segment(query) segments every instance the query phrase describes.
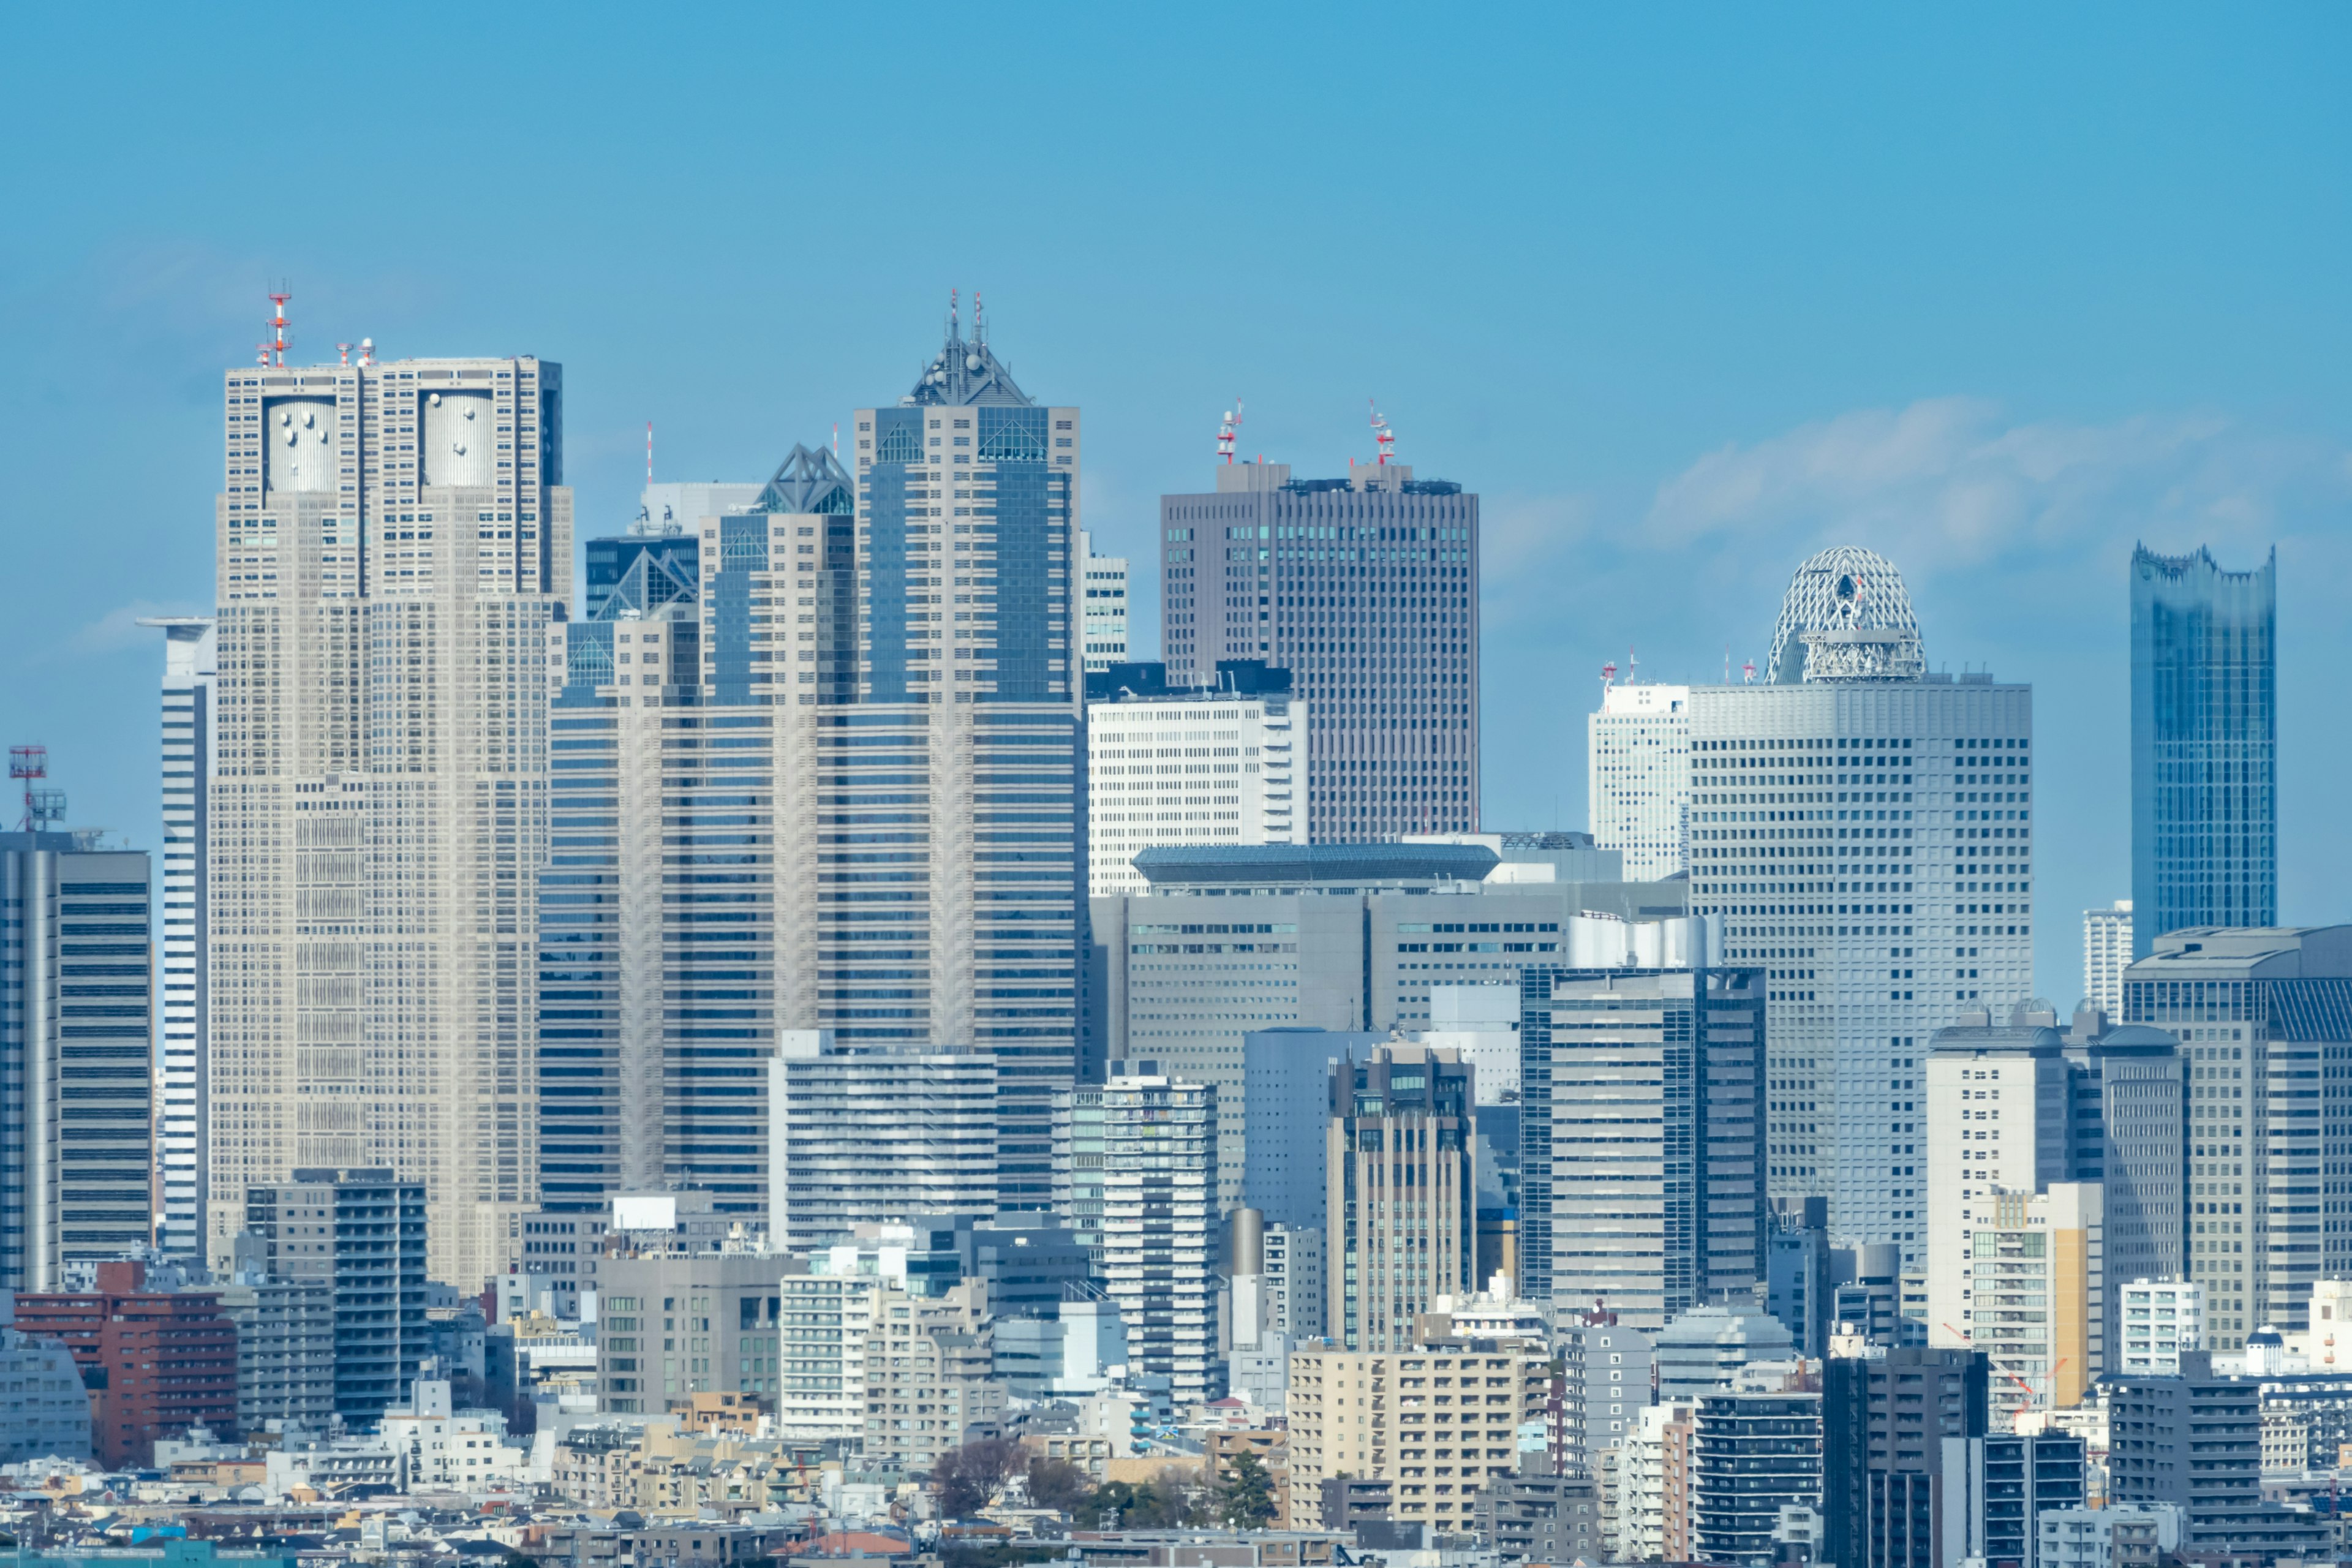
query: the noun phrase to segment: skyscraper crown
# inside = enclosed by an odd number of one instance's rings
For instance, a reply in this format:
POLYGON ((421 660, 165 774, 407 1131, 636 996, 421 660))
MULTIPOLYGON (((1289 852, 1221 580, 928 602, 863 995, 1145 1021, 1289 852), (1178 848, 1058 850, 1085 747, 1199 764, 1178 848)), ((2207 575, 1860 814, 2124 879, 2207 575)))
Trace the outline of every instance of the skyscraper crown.
POLYGON ((967 406, 978 405, 1033 405, 1034 401, 1013 382, 1008 368, 998 362, 988 345, 986 321, 976 294, 972 334, 969 340, 962 337, 953 294, 943 348, 924 368, 911 392, 901 402, 906 405, 967 406))
POLYGON ((1771 646, 1767 679, 1771 683, 1832 680, 1917 680, 1925 672, 1924 652, 1917 624, 1901 575, 1886 558, 1860 547, 1842 546, 1819 552, 1798 567, 1787 589, 1771 646))

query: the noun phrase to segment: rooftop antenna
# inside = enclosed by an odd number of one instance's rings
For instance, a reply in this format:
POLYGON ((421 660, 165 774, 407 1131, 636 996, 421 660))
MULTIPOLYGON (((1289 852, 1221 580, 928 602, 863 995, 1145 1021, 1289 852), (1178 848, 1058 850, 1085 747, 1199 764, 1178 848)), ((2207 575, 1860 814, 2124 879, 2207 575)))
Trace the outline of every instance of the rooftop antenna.
POLYGON ((361 354, 360 364, 363 367, 372 366, 374 359, 374 350, 372 337, 363 337, 360 344, 361 354))
POLYGON ((960 340, 960 311, 959 308, 960 289, 951 287, 950 295, 950 315, 948 331, 949 340, 952 342, 960 340))
POLYGON ((66 796, 60 789, 41 786, 37 782, 47 777, 47 747, 40 745, 16 745, 9 749, 9 775, 12 780, 24 780, 24 815, 17 831, 37 832, 55 828, 66 815, 66 796))
POLYGON ((1612 688, 1617 670, 1617 667, 1612 658, 1605 661, 1601 670, 1601 682, 1604 697, 1612 688))
POLYGON ((832 447, 833 454, 837 460, 839 449, 838 422, 835 422, 832 427, 832 447))
POLYGON ((1234 409, 1223 415, 1218 438, 1218 452, 1223 462, 1229 465, 1234 461, 1238 432, 1243 421, 1243 402, 1237 395, 1234 409))
POLYGON ((646 480, 648 487, 654 482, 654 427, 652 420, 648 420, 646 427, 646 480))
POLYGON ((976 289, 974 294, 973 343, 984 346, 986 341, 986 332, 984 312, 980 291, 976 289))
POLYGON ((1743 675, 1743 684, 1753 684, 1756 674, 1756 666, 1751 658, 1743 662, 1742 668, 1743 675))
POLYGON ((274 314, 270 324, 274 332, 273 347, 276 367, 284 367, 287 344, 286 332, 289 324, 285 307, 290 299, 290 285, 281 282, 278 289, 269 293, 268 298, 273 301, 274 314))
POLYGON ((352 345, 348 342, 339 342, 337 345, 339 353, 339 366, 348 368, 350 364, 350 352, 352 345))
POLYGON ((1629 686, 1638 685, 1638 659, 1631 645, 1629 645, 1629 664, 1627 682, 1629 686))
POLYGON ((1393 455, 1394 435, 1387 421, 1380 415, 1375 399, 1367 399, 1370 408, 1370 424, 1375 438, 1378 466, 1387 466, 1393 455))

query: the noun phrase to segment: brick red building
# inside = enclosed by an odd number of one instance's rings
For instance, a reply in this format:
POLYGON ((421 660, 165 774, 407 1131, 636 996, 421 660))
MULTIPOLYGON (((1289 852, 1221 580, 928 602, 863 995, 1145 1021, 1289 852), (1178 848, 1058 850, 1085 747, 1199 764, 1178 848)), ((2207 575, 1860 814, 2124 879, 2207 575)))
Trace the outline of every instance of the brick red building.
POLYGON ((90 1399, 93 1445, 100 1461, 114 1468, 151 1465, 155 1438, 177 1436, 200 1422, 226 1436, 235 1433, 237 1409, 237 1334, 234 1323, 220 1313, 217 1295, 207 1292, 148 1292, 142 1262, 119 1261, 98 1264, 95 1291, 19 1294, 16 1300, 16 1327, 26 1333, 60 1341, 72 1354, 90 1399))

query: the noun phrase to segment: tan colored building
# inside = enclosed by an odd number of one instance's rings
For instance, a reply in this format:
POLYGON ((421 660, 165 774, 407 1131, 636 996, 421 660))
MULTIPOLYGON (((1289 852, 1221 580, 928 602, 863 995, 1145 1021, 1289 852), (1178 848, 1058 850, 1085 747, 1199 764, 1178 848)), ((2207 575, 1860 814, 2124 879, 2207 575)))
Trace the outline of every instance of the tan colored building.
POLYGON ((1458 1532, 1471 1528, 1474 1497, 1489 1478, 1514 1473, 1517 1426, 1544 1409, 1549 1357, 1542 1345, 1480 1340, 1381 1352, 1309 1347, 1294 1352, 1291 1362, 1287 1445, 1294 1526, 1320 1529, 1320 1483, 1341 1475, 1392 1483, 1394 1517, 1458 1532))
POLYGON ((224 484, 216 500, 216 721, 208 824, 208 1254, 225 1268, 249 1185, 285 1180, 297 1168, 386 1167, 426 1188, 430 1274, 469 1293, 496 1273, 538 1191, 535 877, 546 847, 548 790, 546 637, 571 595, 572 494, 562 481, 561 367, 529 356, 292 365, 281 362, 227 372, 224 385, 224 484))
POLYGON ((1002 1425, 1005 1407, 1005 1387, 992 1377, 992 1347, 982 1282, 968 1280, 938 1298, 913 1297, 898 1286, 872 1292, 865 1359, 866 1414, 863 1452, 869 1462, 898 1463, 912 1473, 927 1472, 938 1456, 1002 1425))
POLYGON ((1232 1479, 1234 1465, 1244 1454, 1254 1454, 1266 1471, 1276 1511, 1269 1529, 1287 1530, 1293 1527, 1286 1428, 1254 1428, 1213 1430, 1205 1436, 1204 1450, 1215 1484, 1222 1486, 1232 1479))
POLYGON ((1331 1069, 1327 1141, 1327 1323, 1333 1342, 1346 1349, 1383 1350, 1413 1344, 1416 1319, 1438 1294, 1467 1299, 1475 1291, 1476 1204, 1472 1070, 1459 1049, 1396 1043, 1375 1047, 1365 1061, 1335 1063, 1331 1069))

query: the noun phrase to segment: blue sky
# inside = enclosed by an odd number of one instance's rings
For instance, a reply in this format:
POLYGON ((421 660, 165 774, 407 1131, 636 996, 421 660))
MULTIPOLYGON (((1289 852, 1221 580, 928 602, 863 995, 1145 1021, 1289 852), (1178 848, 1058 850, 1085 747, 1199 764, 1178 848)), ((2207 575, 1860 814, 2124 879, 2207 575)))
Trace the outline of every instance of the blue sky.
POLYGON ((1602 659, 1636 649, 1647 674, 1700 679, 1762 653, 1788 570, 1825 542, 1871 545, 1906 571, 1935 662, 2034 682, 2042 769, 2039 988, 2065 1005, 2079 993, 2078 910, 2128 891, 2124 572, 2135 538, 2246 564, 2281 549, 2284 915, 2341 921, 2349 834, 2332 800, 2352 756, 2329 685, 2352 660, 2352 420, 2347 11, 2322 7, 1755 7, 809 8, 777 5, 329 11, 52 7, 13 14, 1 49, 0 419, 16 593, 0 737, 47 742, 77 819, 155 843, 153 678, 162 654, 131 618, 208 602, 219 370, 250 356, 272 278, 291 279, 298 358, 370 334, 386 354, 533 352, 565 364, 567 467, 583 535, 626 523, 652 418, 664 478, 755 478, 861 403, 897 395, 934 345, 949 288, 984 292, 997 347, 1032 394, 1087 411, 1087 518, 1101 541, 1148 555, 1155 496, 1206 482, 1219 412, 1246 398, 1245 448, 1329 473, 1370 452, 1365 399, 1378 397, 1406 461, 1485 496, 1485 814, 1489 826, 1584 825, 1583 722, 1602 659))

